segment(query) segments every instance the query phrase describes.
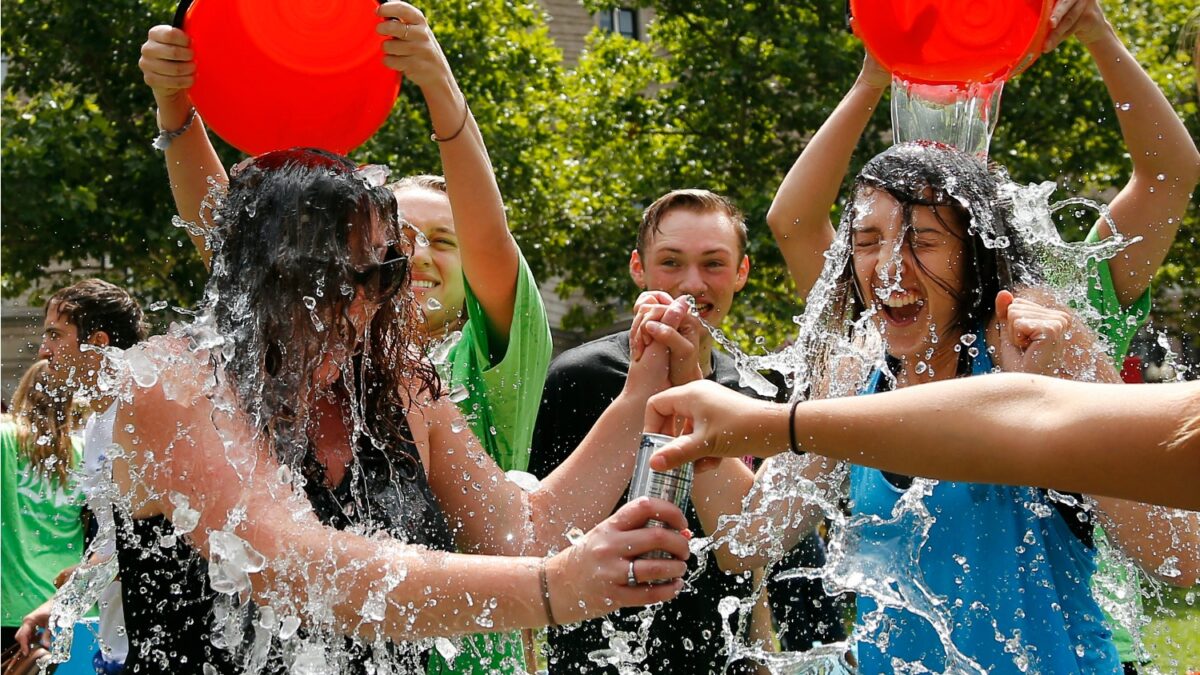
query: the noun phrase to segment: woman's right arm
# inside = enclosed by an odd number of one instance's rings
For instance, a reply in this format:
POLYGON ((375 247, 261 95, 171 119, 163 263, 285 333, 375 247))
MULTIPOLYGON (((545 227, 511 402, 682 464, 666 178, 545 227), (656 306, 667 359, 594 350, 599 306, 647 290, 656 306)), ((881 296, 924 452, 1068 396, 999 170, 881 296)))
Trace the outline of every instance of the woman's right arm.
POLYGON ((306 498, 282 477, 272 453, 253 437, 239 416, 220 412, 203 395, 186 400, 168 398, 160 385, 134 389, 132 400, 120 403, 113 441, 128 451, 114 466, 114 476, 133 505, 131 517, 175 516, 174 494, 182 495, 199 514, 199 522, 188 536, 193 546, 212 561, 213 534, 230 532, 265 557, 265 567, 249 576, 256 601, 271 605, 278 614, 327 624, 327 618, 304 613, 310 599, 319 594, 331 604, 334 630, 372 637, 379 633, 396 640, 543 626, 549 622, 540 575, 545 564, 553 617, 559 622, 574 622, 606 613, 618 607, 653 603, 672 599, 680 587, 683 562, 666 561, 681 568, 674 575, 651 576, 651 566, 640 569, 644 578, 676 579, 668 584, 626 587, 627 556, 662 548, 685 559, 688 545, 677 533, 641 529, 647 518, 659 518, 678 528, 687 527, 680 511, 662 501, 641 501, 631 504, 591 531, 582 542, 547 560, 442 553, 381 538, 369 538, 321 526, 306 498))
POLYGON ((838 106, 808 143, 780 186, 767 215, 767 222, 783 255, 800 297, 806 297, 820 275, 824 263, 824 253, 833 242, 834 228, 830 219, 830 210, 835 203, 855 148, 891 79, 890 75, 868 54, 857 80, 838 106))
MULTIPOLYGON (((210 266, 212 253, 200 231, 211 229, 211 205, 205 201, 210 188, 210 179, 223 186, 228 183, 227 174, 209 139, 202 120, 197 115, 186 132, 173 139, 164 151, 172 194, 179 215, 185 222, 195 224, 198 230, 189 229, 188 233, 206 267, 210 266)), ((194 109, 188 91, 194 82, 195 66, 188 36, 180 29, 165 24, 150 28, 147 40, 142 46, 139 67, 143 71, 144 80, 152 89, 156 103, 159 129, 175 132, 184 127, 194 109)))

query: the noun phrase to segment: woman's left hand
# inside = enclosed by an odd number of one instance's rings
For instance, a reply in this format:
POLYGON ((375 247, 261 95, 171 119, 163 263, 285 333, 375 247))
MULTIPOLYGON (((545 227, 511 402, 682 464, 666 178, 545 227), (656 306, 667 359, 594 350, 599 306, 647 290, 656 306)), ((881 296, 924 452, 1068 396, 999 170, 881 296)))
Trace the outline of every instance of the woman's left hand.
POLYGON ((384 64, 401 73, 424 91, 428 86, 450 82, 453 78, 451 69, 423 13, 411 4, 404 2, 389 1, 380 5, 376 13, 386 20, 377 25, 377 32, 391 38, 383 43, 384 64))

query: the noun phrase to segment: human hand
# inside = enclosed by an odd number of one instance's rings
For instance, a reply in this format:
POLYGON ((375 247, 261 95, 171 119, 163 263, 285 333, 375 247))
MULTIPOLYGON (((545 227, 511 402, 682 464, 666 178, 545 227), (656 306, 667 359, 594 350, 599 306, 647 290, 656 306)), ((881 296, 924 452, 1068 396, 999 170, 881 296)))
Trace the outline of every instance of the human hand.
POLYGON ((15 639, 20 646, 22 655, 28 655, 31 645, 41 632, 40 644, 46 648, 50 648, 50 632, 45 630, 49 623, 54 600, 52 596, 51 598, 25 616, 15 635, 15 639))
POLYGON ((686 561, 690 554, 687 540, 681 532, 687 528, 687 522, 679 508, 663 500, 643 497, 628 503, 585 535, 583 540, 551 558, 546 566, 551 606, 555 618, 562 623, 573 623, 607 614, 621 607, 641 606, 673 600, 683 587, 682 577, 687 571, 686 561), (653 551, 666 551, 674 559, 640 559, 642 555, 653 551), (645 527, 651 518, 664 523, 665 527, 645 527), (631 587, 628 582, 631 569, 638 584, 631 587))
POLYGON ((687 431, 657 451, 650 460, 651 468, 660 471, 674 469, 686 463, 709 457, 742 457, 748 454, 768 458, 789 448, 788 407, 751 398, 706 380, 664 391, 651 397, 647 404, 644 429, 648 432, 672 434, 678 420, 682 420, 687 431))
POLYGON ((996 314, 999 342, 997 350, 997 361, 1001 370, 1008 372, 1019 372, 1052 376, 1063 375, 1065 365, 1072 360, 1067 352, 1072 325, 1072 316, 1068 311, 1056 308, 1050 296, 1031 298, 1032 291, 1025 291, 1020 298, 1005 290, 999 292, 996 299, 996 314))
POLYGON ((1044 53, 1050 52, 1073 34, 1085 46, 1099 39, 1112 31, 1097 0, 1058 0, 1050 16, 1051 30, 1045 41, 1044 53))
POLYGON ((635 305, 635 315, 630 334, 631 361, 638 362, 648 346, 657 343, 667 348, 669 353, 669 383, 673 386, 687 383, 703 377, 698 358, 701 335, 705 329, 699 317, 693 313, 686 297, 671 299, 669 295, 660 291, 642 293, 635 305))
POLYGON ((631 325, 630 336, 630 346, 631 358, 635 360, 639 359, 643 349, 653 341, 652 337, 643 333, 640 329, 643 322, 649 318, 660 320, 665 310, 674 300, 671 295, 663 291, 643 291, 634 302, 634 317, 631 325))
POLYGON ((65 568, 58 573, 55 578, 53 583, 56 588, 60 588, 70 579, 71 575, 75 572, 79 565, 73 565, 65 568))
MULTIPOLYGON (((149 30, 147 40, 142 46, 138 65, 143 74, 144 81, 151 88, 161 115, 165 111, 171 114, 179 113, 181 125, 191 105, 188 91, 194 84, 195 66, 189 38, 183 30, 167 25, 156 25, 149 30)), ((175 128, 180 125, 166 124, 165 128, 175 128)), ((166 122, 160 118, 160 123, 166 122)))
POLYGON ((862 68, 858 77, 859 81, 873 88, 882 89, 886 89, 890 87, 892 80, 892 73, 881 64, 868 52, 864 52, 864 60, 862 68))
POLYGON ((377 32, 392 38, 383 42, 384 64, 402 74, 406 78, 425 92, 427 87, 454 82, 452 71, 423 13, 414 6, 406 2, 389 1, 380 5, 375 13, 386 20, 377 25, 377 32))

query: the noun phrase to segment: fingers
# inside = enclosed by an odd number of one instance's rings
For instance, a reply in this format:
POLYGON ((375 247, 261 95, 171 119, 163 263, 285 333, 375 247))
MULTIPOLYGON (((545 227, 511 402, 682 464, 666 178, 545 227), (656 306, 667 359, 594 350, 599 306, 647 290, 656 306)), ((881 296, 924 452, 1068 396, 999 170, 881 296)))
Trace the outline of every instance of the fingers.
MULTIPOLYGON (((147 44, 156 43, 166 46, 173 46, 183 48, 190 46, 190 39, 183 30, 169 25, 158 25, 153 27, 149 31, 147 44)), ((190 50, 187 50, 187 57, 174 57, 178 60, 191 60, 190 50)))
POLYGON ((1014 296, 1009 290, 1001 290, 997 295, 995 302, 995 313, 997 321, 1007 321, 1009 309, 1014 300, 1014 296))
POLYGON ((669 305, 674 300, 669 294, 663 291, 654 290, 651 290, 640 293, 634 304, 635 311, 639 310, 643 305, 669 305))
POLYGON ((32 634, 32 628, 27 622, 23 622, 15 635, 15 639, 20 646, 21 655, 27 655, 29 651, 29 645, 32 634))
POLYGON ((386 19, 391 19, 402 24, 404 23, 413 24, 415 29, 416 25, 427 26, 427 21, 425 16, 421 11, 411 4, 406 2, 389 1, 383 3, 378 7, 376 12, 379 17, 386 19))
MULTIPOLYGON (((618 542, 625 558, 637 558, 648 553, 659 551, 665 552, 673 558, 671 562, 686 561, 690 554, 687 539, 676 530, 655 526, 647 526, 643 523, 641 528, 622 533, 618 542)), ((663 573, 657 576, 638 576, 640 581, 668 579, 680 576, 682 570, 675 566, 670 566, 669 569, 678 572, 674 574, 663 573)), ((623 576, 627 570, 622 570, 623 576)), ((668 569, 666 565, 661 569, 668 569)))
POLYGON ((682 530, 687 528, 687 522, 679 508, 665 500, 647 497, 643 497, 628 503, 615 512, 606 522, 619 530, 629 531, 643 528, 648 520, 654 519, 663 523, 669 528, 676 530, 682 530))
POLYGON ((150 30, 147 41, 143 44, 138 65, 142 71, 145 83, 159 92, 187 89, 194 84, 195 66, 193 52, 189 47, 190 41, 188 37, 182 30, 169 26, 155 26, 150 30))
POLYGON ((658 584, 645 584, 636 586, 618 585, 613 589, 613 600, 620 605, 625 607, 632 606, 650 605, 675 599, 684 586, 682 578, 676 578, 673 582, 658 584))
POLYGON ((1047 39, 1044 51, 1048 52, 1054 49, 1073 33, 1087 4, 1088 0, 1063 0, 1055 9, 1051 17, 1051 23, 1053 29, 1047 39), (1058 15, 1057 20, 1054 15, 1058 15))
POLYGON ((695 345, 679 332, 665 323, 656 321, 649 321, 641 328, 657 342, 664 345, 670 350, 672 360, 683 364, 696 361, 695 345))
POLYGON ((666 390, 650 397, 647 404, 644 420, 645 430, 652 433, 657 433, 667 424, 672 424, 677 417, 681 417, 687 420, 691 420, 692 416, 691 404, 694 400, 688 394, 693 391, 691 387, 680 387, 666 390))
POLYGON ((657 450, 649 460, 651 468, 657 471, 669 471, 680 467, 689 462, 694 462, 712 456, 712 447, 699 436, 694 434, 686 434, 680 436, 657 450))
MULTIPOLYGON (((660 320, 666 311, 666 305, 650 303, 643 303, 636 306, 634 319, 631 326, 630 339, 631 356, 634 361, 639 360, 644 349, 651 341, 651 337, 642 331, 643 324, 648 320, 660 320)), ((648 295, 643 292, 643 296, 648 295)))
POLYGON ((640 585, 656 584, 675 580, 687 574, 687 564, 678 559, 640 558, 633 561, 634 577, 640 585))

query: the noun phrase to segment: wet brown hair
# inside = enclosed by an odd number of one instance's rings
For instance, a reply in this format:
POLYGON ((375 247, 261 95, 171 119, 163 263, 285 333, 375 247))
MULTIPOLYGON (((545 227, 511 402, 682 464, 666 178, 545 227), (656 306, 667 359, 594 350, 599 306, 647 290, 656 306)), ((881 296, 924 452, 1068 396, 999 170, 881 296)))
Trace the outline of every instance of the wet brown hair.
POLYGON ((66 484, 69 472, 75 466, 75 454, 70 432, 79 426, 80 419, 73 409, 73 396, 63 388, 51 386, 48 361, 42 360, 35 363, 24 373, 13 395, 11 417, 16 426, 18 453, 26 457, 36 472, 55 481, 61 486, 66 484))
POLYGON ((258 156, 232 173, 227 192, 216 209, 213 272, 205 296, 224 342, 224 369, 253 425, 271 436, 281 460, 295 466, 309 449, 306 424, 317 395, 311 374, 331 354, 339 368, 352 415, 363 422, 363 430, 386 447, 402 437, 408 400, 422 392, 434 397, 441 393, 437 372, 426 357, 406 270, 399 291, 381 304, 370 323, 359 354, 352 353, 358 336, 348 314, 354 296, 352 251, 370 249, 370 235, 378 226, 386 229, 390 246, 407 252, 408 241, 399 235, 396 201, 388 188, 369 186, 347 159, 319 149, 292 149, 258 156))
POLYGON ((76 327, 78 340, 83 342, 96 332, 107 333, 110 346, 125 350, 145 339, 147 333, 142 309, 137 301, 123 289, 102 279, 90 278, 61 289, 50 297, 46 305, 47 313, 53 305, 62 317, 76 327))

